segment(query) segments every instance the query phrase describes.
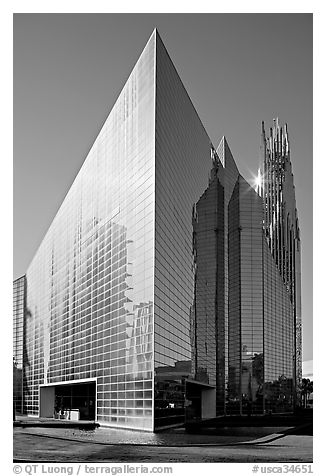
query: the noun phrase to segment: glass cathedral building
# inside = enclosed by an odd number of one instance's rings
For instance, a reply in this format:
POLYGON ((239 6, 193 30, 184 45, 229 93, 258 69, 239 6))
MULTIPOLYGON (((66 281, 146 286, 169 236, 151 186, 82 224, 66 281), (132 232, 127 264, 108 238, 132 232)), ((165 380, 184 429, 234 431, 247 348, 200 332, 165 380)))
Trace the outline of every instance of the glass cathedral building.
POLYGON ((262 127, 261 166, 259 170, 255 190, 239 173, 226 139, 222 139, 217 151, 212 154, 213 160, 209 184, 193 209, 193 246, 195 277, 195 290, 191 326, 193 337, 193 360, 196 379, 216 384, 216 414, 258 414, 291 412, 299 402, 298 390, 301 378, 301 247, 287 127, 281 127, 275 119, 269 137, 265 134, 264 123, 262 127))
MULTIPOLYGON (((285 400, 291 406, 295 386, 293 352, 301 350, 295 340, 294 293, 288 291, 300 274, 300 267, 290 261, 299 238, 293 231, 292 215, 290 221, 287 271, 282 275, 273 252, 275 240, 266 233, 274 225, 266 222, 268 178, 258 194, 241 178, 225 138, 214 148, 159 36, 154 30, 64 200, 29 267, 24 278, 23 387, 23 412, 50 418, 56 412, 78 410, 81 419, 94 419, 105 425, 151 431, 184 422, 186 418, 210 418, 236 407, 241 412, 245 393, 259 391, 266 402, 267 382, 271 382, 270 393, 279 397, 273 382, 281 375, 291 389, 285 400), (250 249, 259 242, 261 253, 254 257, 250 249), (276 341, 283 326, 287 328, 282 342, 276 341), (247 302, 242 295, 248 290, 252 300, 247 302), (211 179, 207 189, 207 176, 211 169, 211 179), (268 366, 280 361, 276 369, 268 366), (268 313, 261 311, 270 305, 268 313), (242 227, 242 234, 234 232, 242 227)), ((266 140, 265 169, 274 161, 266 140)), ((258 411, 266 411, 268 404, 256 404, 258 411)), ((277 410, 276 400, 271 399, 270 408, 277 410)), ((299 284, 295 292, 299 303, 299 284)))

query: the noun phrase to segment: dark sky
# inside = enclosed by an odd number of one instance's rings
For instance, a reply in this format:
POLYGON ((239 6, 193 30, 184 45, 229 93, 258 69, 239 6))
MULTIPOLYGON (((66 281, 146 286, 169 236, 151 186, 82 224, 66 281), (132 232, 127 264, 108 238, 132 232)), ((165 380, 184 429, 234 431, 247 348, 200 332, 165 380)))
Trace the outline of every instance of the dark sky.
POLYGON ((259 159, 260 129, 262 119, 268 128, 277 115, 281 123, 288 122, 296 194, 302 242, 303 360, 312 359, 312 168, 313 161, 312 106, 312 14, 101 14, 14 14, 14 278, 24 274, 54 216, 151 33, 156 26, 213 144, 217 146, 222 135, 226 136, 241 173, 249 180, 257 171, 259 159))

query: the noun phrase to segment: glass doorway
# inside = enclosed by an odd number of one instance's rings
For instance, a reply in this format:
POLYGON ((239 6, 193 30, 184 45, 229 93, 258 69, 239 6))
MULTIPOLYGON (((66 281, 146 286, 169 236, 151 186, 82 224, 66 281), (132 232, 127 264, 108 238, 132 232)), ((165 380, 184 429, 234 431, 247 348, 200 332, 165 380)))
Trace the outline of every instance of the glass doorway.
POLYGON ((55 386, 54 405, 54 409, 56 413, 67 412, 75 410, 79 410, 79 420, 95 420, 96 386, 95 382, 85 382, 87 383, 66 384, 55 386))

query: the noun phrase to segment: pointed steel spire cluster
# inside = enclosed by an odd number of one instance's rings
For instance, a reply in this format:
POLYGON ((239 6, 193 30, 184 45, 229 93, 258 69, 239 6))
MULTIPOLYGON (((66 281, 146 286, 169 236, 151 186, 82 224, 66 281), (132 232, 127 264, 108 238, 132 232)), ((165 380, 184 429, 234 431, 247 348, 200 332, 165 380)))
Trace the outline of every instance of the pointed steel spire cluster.
POLYGON ((300 240, 294 189, 292 169, 290 158, 290 150, 287 126, 281 127, 278 118, 273 120, 273 127, 270 128, 269 136, 266 136, 264 122, 262 122, 262 151, 261 184, 260 193, 264 202, 264 229, 270 249, 284 281, 289 287, 289 291, 293 301, 294 293, 291 284, 294 280, 294 263, 292 263, 293 251, 296 245, 295 241, 300 240))
MULTIPOLYGON (((273 127, 270 128, 270 135, 268 139, 268 148, 272 153, 276 154, 280 154, 284 157, 289 155, 290 151, 289 146, 289 142, 287 124, 286 124, 282 128, 279 123, 279 118, 275 118, 277 119, 273 119, 273 127)), ((262 131, 265 135, 264 124, 264 120, 262 123, 262 131)))
POLYGON ((295 330, 295 370, 297 383, 301 382, 301 370, 302 362, 301 349, 302 345, 301 338, 302 333, 301 326, 301 248, 300 233, 295 196, 295 190, 290 157, 290 150, 287 125, 280 127, 278 119, 273 119, 273 125, 267 138, 263 121, 262 123, 261 162, 262 180, 260 194, 263 200, 264 212, 264 221, 263 226, 267 241, 273 257, 288 291, 293 308, 293 323, 295 330))

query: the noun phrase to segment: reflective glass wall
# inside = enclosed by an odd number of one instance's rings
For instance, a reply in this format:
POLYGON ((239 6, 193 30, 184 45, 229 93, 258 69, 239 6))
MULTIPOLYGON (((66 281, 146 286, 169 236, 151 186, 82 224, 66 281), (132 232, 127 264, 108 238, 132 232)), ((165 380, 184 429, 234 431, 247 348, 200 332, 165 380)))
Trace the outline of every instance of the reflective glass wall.
POLYGON ((249 412, 261 413, 263 409, 262 399, 263 395, 263 354, 264 350, 263 327, 263 277, 262 254, 262 219, 263 215, 262 200, 243 178, 239 176, 240 245, 241 313, 241 348, 241 388, 240 386, 242 413, 249 412))
POLYGON ((224 236, 224 204, 223 167, 217 156, 216 152, 212 149, 213 165, 208 187, 194 207, 193 226, 194 231, 193 240, 195 276, 194 305, 194 316, 192 330, 195 336, 193 340, 193 349, 196 380, 216 386, 216 411, 219 415, 224 413, 225 388, 225 267, 224 236))
POLYGON ((227 413, 240 412, 241 353, 241 290, 240 243, 240 224, 239 181, 237 181, 230 201, 228 207, 228 248, 229 252, 228 257, 228 289, 229 293, 228 316, 228 362, 227 409, 227 413))
POLYGON ((22 397, 23 379, 22 373, 23 365, 23 356, 24 348, 23 350, 24 333, 25 287, 25 276, 22 276, 14 281, 13 286, 13 395, 15 411, 21 413, 23 412, 23 401, 22 397))
POLYGON ((95 378, 97 389, 97 421, 114 426, 153 430, 152 409, 154 264, 154 176, 155 34, 153 34, 126 83, 48 231, 27 272, 27 289, 25 387, 26 410, 30 414, 37 414, 39 407, 39 385, 95 378))
POLYGON ((263 212, 262 199, 240 175, 229 204, 229 372, 227 412, 245 414, 271 412, 279 413, 293 410, 294 341, 293 312, 290 295, 282 279, 263 232, 263 212))
POLYGON ((265 381, 264 383, 265 411, 280 412, 292 411, 294 403, 294 377, 295 373, 294 360, 295 355, 294 338, 295 335, 293 315, 293 306, 290 299, 289 293, 278 271, 277 267, 268 247, 268 243, 264 240, 264 353, 265 357, 264 376, 265 381))
POLYGON ((159 36, 157 36, 156 111, 155 190, 156 199, 155 208, 155 351, 155 426, 160 427, 184 421, 185 379, 191 375, 190 315, 193 302, 194 282, 192 244, 192 209, 207 186, 207 179, 211 164, 211 142, 171 61, 159 36))
POLYGON ((296 203, 294 181, 290 156, 290 144, 287 124, 280 126, 278 118, 275 118, 268 134, 265 131, 264 121, 262 125, 262 135, 261 182, 259 191, 264 201, 264 231, 269 248, 286 288, 292 305, 295 354, 296 405, 300 404, 300 385, 302 377, 301 296, 301 244, 299 224, 296 203))
POLYGON ((24 357, 23 381, 26 412, 35 415, 39 409, 39 386, 55 384, 59 393, 60 383, 96 381, 96 415, 98 420, 111 426, 150 430, 184 422, 187 405, 200 415, 201 393, 212 402, 210 391, 216 386, 216 410, 222 414, 226 408, 232 412, 261 411, 265 408, 286 410, 292 403, 293 356, 302 350, 298 340, 295 348, 294 328, 300 336, 300 240, 296 214, 290 162, 277 152, 277 132, 271 140, 271 153, 265 143, 264 156, 269 185, 264 202, 240 176, 225 137, 215 150, 158 34, 154 31, 51 225, 27 272, 25 320, 23 337, 24 357), (266 213, 284 197, 287 205, 278 209, 285 226, 279 221, 269 241, 266 213), (206 180, 213 163, 213 169, 209 186, 206 180), (192 392, 193 402, 187 399, 187 392, 192 392))
MULTIPOLYGON (((229 216, 228 209, 229 203, 233 193, 234 188, 239 176, 239 172, 231 151, 225 136, 223 136, 216 150, 217 153, 223 167, 223 169, 220 168, 219 174, 222 178, 222 182, 224 187, 224 294, 224 314, 225 318, 224 329, 225 338, 224 343, 224 350, 225 371, 224 373, 225 391, 227 394, 228 382, 228 368, 229 370, 228 360, 229 350, 228 352, 229 340, 228 334, 229 326, 229 253, 228 248, 229 244, 228 235, 228 222, 229 216)), ((225 411, 225 395, 222 402, 217 403, 221 410, 225 411)))

